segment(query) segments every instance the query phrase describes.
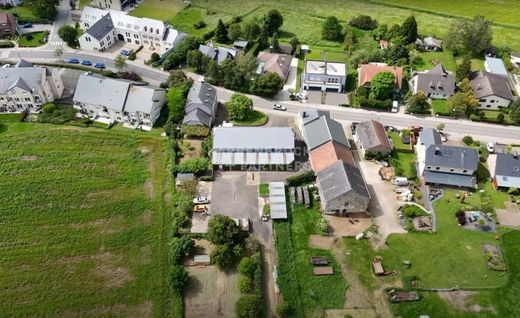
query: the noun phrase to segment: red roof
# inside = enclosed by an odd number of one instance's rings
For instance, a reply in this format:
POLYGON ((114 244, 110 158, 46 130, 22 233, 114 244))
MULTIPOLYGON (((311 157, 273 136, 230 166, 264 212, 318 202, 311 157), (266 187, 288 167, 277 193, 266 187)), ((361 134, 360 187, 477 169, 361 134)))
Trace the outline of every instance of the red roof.
POLYGON ((362 64, 358 70, 358 86, 363 86, 371 82, 374 76, 382 72, 389 72, 395 75, 395 82, 396 88, 401 89, 402 87, 403 73, 403 69, 402 67, 382 65, 380 64, 362 64))
POLYGON ((355 162, 353 156, 351 152, 348 148, 333 141, 330 141, 312 150, 309 157, 314 172, 317 173, 327 168, 337 161, 340 160, 350 165, 355 166, 355 162))

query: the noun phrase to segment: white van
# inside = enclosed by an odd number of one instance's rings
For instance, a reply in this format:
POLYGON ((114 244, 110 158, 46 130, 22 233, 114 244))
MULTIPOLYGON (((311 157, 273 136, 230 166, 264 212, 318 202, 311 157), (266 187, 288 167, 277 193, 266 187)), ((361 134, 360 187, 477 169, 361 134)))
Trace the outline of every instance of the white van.
POLYGON ((398 112, 398 108, 399 106, 398 101, 393 101, 392 103, 392 107, 391 111, 392 113, 396 113, 398 112))

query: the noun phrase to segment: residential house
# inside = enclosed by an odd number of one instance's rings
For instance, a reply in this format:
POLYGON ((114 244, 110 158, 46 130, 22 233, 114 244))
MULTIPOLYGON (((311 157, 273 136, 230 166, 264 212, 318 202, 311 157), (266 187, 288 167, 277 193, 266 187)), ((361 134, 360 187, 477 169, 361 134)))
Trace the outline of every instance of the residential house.
POLYGON ((110 9, 119 11, 123 11, 124 9, 130 5, 135 3, 137 1, 133 0, 93 0, 90 4, 94 7, 96 7, 102 9, 110 9))
POLYGON ((0 113, 17 113, 24 112, 35 113, 41 111, 43 104, 55 101, 57 99, 61 98, 64 88, 60 73, 57 69, 46 67, 35 67, 30 63, 22 60, 13 67, 7 68, 0 68, 0 113))
POLYGON ((262 75, 268 72, 276 73, 282 78, 284 82, 286 81, 290 71, 291 63, 293 57, 291 55, 272 53, 264 52, 260 52, 257 57, 258 67, 256 73, 258 75, 262 75))
POLYGON ((18 34, 17 25, 17 20, 14 15, 9 12, 0 12, 0 38, 4 39, 10 37, 15 36, 18 34))
POLYGON ((416 43, 417 48, 427 51, 434 52, 438 51, 442 51, 442 41, 436 38, 429 36, 430 37, 426 37, 423 39, 417 39, 415 43, 416 43))
POLYGON ((390 153, 392 151, 393 147, 389 139, 386 134, 385 128, 380 122, 373 120, 370 120, 359 123, 356 127, 356 130, 354 135, 354 139, 360 147, 361 152, 365 153, 366 152, 386 154, 390 153))
POLYGON ((324 213, 329 214, 337 214, 347 216, 351 213, 365 213, 367 209, 370 199, 370 195, 360 170, 357 168, 349 165, 340 160, 338 160, 330 166, 317 173, 317 185, 319 190, 321 203, 324 213))
POLYGON ((317 120, 322 116, 326 116, 330 117, 330 112, 313 108, 306 108, 308 109, 301 110, 299 111, 299 115, 297 119, 298 126, 299 130, 303 132, 304 126, 309 123, 313 121, 317 120))
POLYGON ((235 40, 233 44, 233 48, 236 50, 240 50, 244 51, 246 50, 249 43, 249 41, 245 40, 235 40))
POLYGON ((120 79, 106 78, 93 75, 85 74, 80 76, 73 99, 74 107, 80 110, 81 113, 95 120, 107 123, 120 122, 130 125, 137 128, 140 127, 146 129, 153 126, 160 114, 160 111, 165 102, 166 94, 165 90, 151 87, 142 84, 120 79))
POLYGON ((199 82, 195 82, 192 86, 187 96, 185 108, 185 116, 183 120, 183 125, 194 125, 210 127, 213 125, 217 111, 218 101, 216 89, 207 83, 199 82))
POLYGON ((212 60, 216 61, 218 65, 220 65, 225 61, 229 59, 231 59, 231 60, 235 58, 237 54, 237 50, 223 47, 213 48, 212 46, 204 45, 201 44, 199 47, 199 51, 212 60))
POLYGON ((318 89, 325 91, 344 92, 346 81, 346 66, 344 63, 312 60, 306 60, 304 71, 302 75, 301 82, 302 89, 307 90, 314 89, 318 89))
POLYGON ((4 7, 9 6, 14 7, 18 6, 23 2, 20 0, 0 0, 0 6, 4 7))
POLYGON ((501 58, 487 57, 486 55, 484 65, 486 71, 493 74, 505 76, 507 77, 508 76, 508 72, 501 58))
POLYGON ((316 173, 317 173, 327 168, 339 160, 356 168, 356 164, 353 157, 352 153, 349 148, 341 144, 334 141, 330 141, 310 151, 309 157, 312 169, 316 173))
POLYGON ((493 165, 490 164, 490 168, 492 180, 495 189, 501 188, 504 189, 515 188, 520 189, 520 156, 516 153, 508 154, 510 153, 498 153, 495 155, 490 155, 490 159, 494 159, 493 165))
POLYGON ((213 135, 212 163, 220 169, 229 168, 249 168, 258 169, 262 167, 269 167, 286 168, 294 162, 295 156, 295 137, 294 133, 290 127, 214 127, 213 135))
POLYGON ((188 35, 181 33, 167 25, 164 22, 147 18, 140 18, 128 15, 121 11, 108 10, 108 11, 86 6, 83 10, 81 17, 81 25, 85 29, 85 33, 80 36, 78 40, 82 48, 101 52, 112 46, 117 41, 121 41, 136 47, 142 45, 148 50, 163 54, 175 48, 182 39, 188 35))
POLYGON ((338 122, 332 119, 328 116, 322 116, 317 119, 304 125, 302 133, 305 141, 307 145, 307 149, 310 151, 328 142, 333 141, 350 149, 350 145, 346 136, 342 125, 338 122))
POLYGON ((426 149, 431 145, 442 145, 442 139, 440 133, 436 129, 430 128, 424 128, 419 134, 415 148, 417 156, 417 160, 420 173, 421 175, 425 169, 425 161, 426 149))
POLYGON ((447 99, 453 95, 455 91, 455 80, 454 75, 445 70, 442 64, 437 64, 433 69, 423 72, 419 72, 414 75, 411 81, 412 92, 415 94, 421 91, 429 98, 434 99, 447 99))
POLYGON ((520 51, 515 51, 517 52, 512 52, 510 55, 510 59, 512 64, 517 67, 520 67, 520 51))
POLYGON ((504 107, 508 107, 513 100, 513 96, 509 86, 509 81, 505 76, 491 73, 484 71, 474 72, 470 77, 470 83, 476 98, 479 100, 479 109, 498 110, 504 107))
POLYGON ((375 76, 379 73, 384 72, 389 72, 393 74, 395 78, 395 89, 400 91, 402 87, 403 73, 403 68, 395 66, 389 66, 384 63, 370 63, 368 64, 362 64, 358 69, 358 86, 362 86, 370 89, 370 83, 375 76))

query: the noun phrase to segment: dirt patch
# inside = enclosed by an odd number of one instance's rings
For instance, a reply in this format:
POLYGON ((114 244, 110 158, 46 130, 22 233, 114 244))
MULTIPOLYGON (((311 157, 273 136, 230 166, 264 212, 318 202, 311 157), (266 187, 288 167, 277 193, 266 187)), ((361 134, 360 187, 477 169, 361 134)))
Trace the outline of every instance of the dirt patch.
POLYGON ((72 223, 67 226, 74 229, 91 228, 96 230, 96 234, 109 234, 116 233, 124 229, 124 216, 115 216, 110 218, 103 218, 81 223, 72 223))
POLYGON ((143 223, 147 225, 151 223, 152 217, 152 211, 148 209, 146 209, 143 213, 142 217, 143 223))
POLYGON ((520 212, 517 204, 510 202, 505 202, 506 208, 504 209, 496 209, 497 218, 500 225, 512 227, 520 227, 520 212))
POLYGON ((466 291, 455 291, 451 292, 440 292, 438 293, 441 298, 449 303, 454 307, 459 310, 463 311, 476 312, 489 311, 495 313, 497 312, 493 307, 483 306, 476 304, 472 303, 471 298, 479 293, 478 292, 466 291))
POLYGON ((202 140, 189 139, 185 139, 183 140, 182 140, 178 143, 180 150, 182 154, 182 158, 180 159, 181 163, 184 160, 191 158, 195 158, 200 157, 202 140))
POLYGON ((325 215, 326 218, 333 232, 335 237, 343 237, 354 236, 367 230, 372 224, 371 218, 349 218, 329 215, 325 215))
POLYGON ((105 253, 92 256, 95 261, 95 267, 93 270, 94 274, 102 278, 104 286, 108 288, 118 288, 122 287, 133 279, 131 276, 128 268, 122 266, 123 260, 121 256, 114 254, 110 252, 105 252, 105 253))
POLYGON ((334 237, 330 236, 326 236, 316 235, 314 234, 309 236, 309 246, 313 248, 323 249, 328 250, 332 249, 332 247, 336 240, 334 237))
POLYGON ((33 161, 39 159, 39 157, 37 156, 22 156, 18 159, 25 161, 33 161))
POLYGON ((140 258, 141 256, 140 263, 143 264, 150 264, 151 260, 151 249, 150 245, 146 245, 140 248, 140 258))
POLYGON ((155 197, 155 189, 152 178, 145 181, 144 185, 145 193, 148 199, 154 199, 155 197))
POLYGON ((145 146, 141 146, 143 147, 139 147, 140 152, 145 155, 149 154, 150 152, 149 148, 145 146))

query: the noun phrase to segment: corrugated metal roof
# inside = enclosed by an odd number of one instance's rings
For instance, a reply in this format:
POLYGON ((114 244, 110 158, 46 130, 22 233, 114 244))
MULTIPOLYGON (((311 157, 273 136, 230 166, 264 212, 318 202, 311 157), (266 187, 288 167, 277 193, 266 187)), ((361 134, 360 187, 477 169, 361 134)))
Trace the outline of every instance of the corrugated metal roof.
POLYGON ((334 120, 327 116, 322 116, 318 119, 311 122, 303 126, 303 135, 308 149, 311 150, 324 144, 330 141, 334 141, 345 146, 351 148, 347 138, 342 125, 338 122, 334 120))
POLYGON ((473 188, 476 186, 476 176, 456 174, 432 171, 424 171, 424 178, 427 183, 436 184, 440 184, 447 185, 464 187, 473 188))
POLYGON ((217 127, 213 129, 213 134, 214 138, 213 145, 213 150, 235 150, 239 151, 252 150, 268 150, 272 151, 279 150, 292 150, 295 148, 294 133, 290 127, 217 127))
POLYGON ((271 219, 287 219, 287 210, 285 190, 285 186, 284 182, 269 182, 269 201, 271 214, 270 215, 271 219))

